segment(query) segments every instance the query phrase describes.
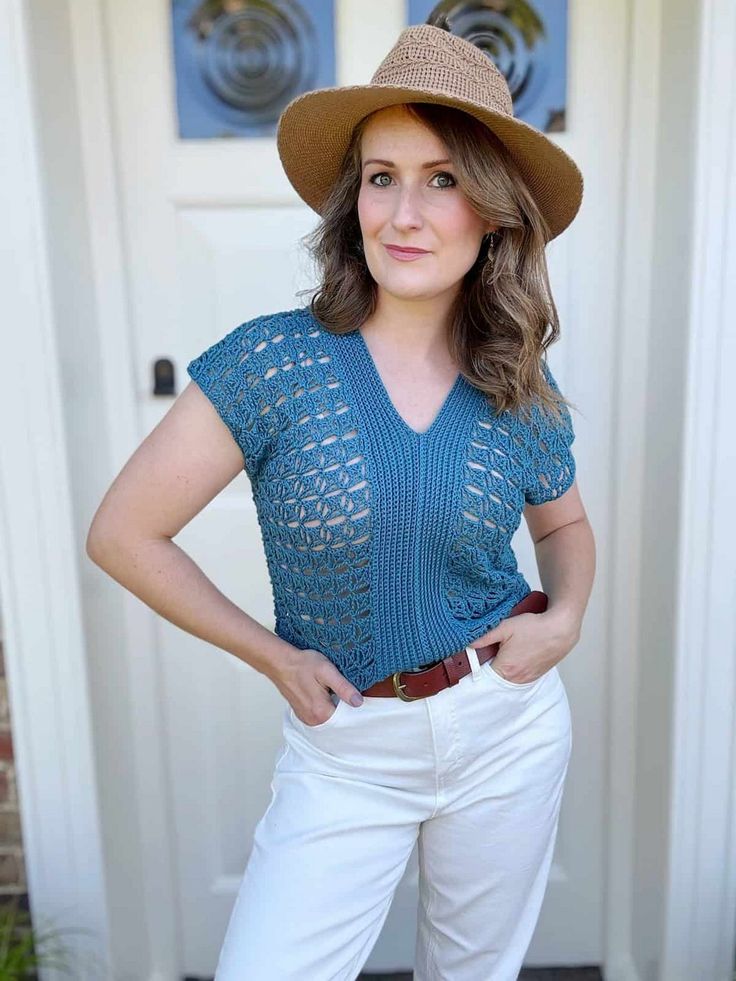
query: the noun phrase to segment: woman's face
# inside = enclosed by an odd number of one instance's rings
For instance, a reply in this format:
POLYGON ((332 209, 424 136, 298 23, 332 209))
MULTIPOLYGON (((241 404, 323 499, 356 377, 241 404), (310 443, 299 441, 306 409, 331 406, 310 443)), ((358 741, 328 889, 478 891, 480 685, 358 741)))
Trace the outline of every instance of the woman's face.
POLYGON ((362 168, 358 207, 366 263, 378 286, 400 299, 428 299, 456 289, 477 258, 482 238, 491 228, 472 208, 455 182, 455 171, 444 144, 434 133, 397 105, 378 111, 368 122, 361 141, 362 168), (391 245, 427 251, 410 261, 391 253, 386 247, 391 245))

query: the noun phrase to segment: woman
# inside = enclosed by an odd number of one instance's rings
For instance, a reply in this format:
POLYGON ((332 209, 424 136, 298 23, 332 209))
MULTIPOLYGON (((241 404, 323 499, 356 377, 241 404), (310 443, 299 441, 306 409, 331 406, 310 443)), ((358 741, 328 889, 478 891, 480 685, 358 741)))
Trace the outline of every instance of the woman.
POLYGON ((594 543, 575 480, 571 418, 542 353, 560 331, 547 277, 543 246, 573 220, 582 199, 582 179, 576 165, 541 133, 515 119, 503 75, 477 47, 437 27, 422 25, 404 30, 368 85, 317 90, 292 100, 279 121, 278 148, 287 176, 303 199, 323 217, 311 240, 322 283, 309 305, 256 317, 231 331, 187 365, 192 382, 120 474, 97 513, 88 548, 94 559, 168 620, 240 657, 268 676, 284 697, 283 743, 274 771, 271 801, 259 824, 217 965, 217 981, 354 979, 370 954, 415 843, 419 853, 419 915, 414 976, 419 981, 509 981, 517 977, 540 911, 551 861, 571 746, 570 706, 556 665, 576 645, 593 578, 594 543), (274 591, 277 630, 272 634, 224 598, 170 539, 244 467, 250 477, 274 591), (155 563, 111 558, 112 526, 135 521, 140 538, 160 544, 155 563), (517 567, 510 541, 524 513, 533 540, 545 593, 532 592, 517 567))

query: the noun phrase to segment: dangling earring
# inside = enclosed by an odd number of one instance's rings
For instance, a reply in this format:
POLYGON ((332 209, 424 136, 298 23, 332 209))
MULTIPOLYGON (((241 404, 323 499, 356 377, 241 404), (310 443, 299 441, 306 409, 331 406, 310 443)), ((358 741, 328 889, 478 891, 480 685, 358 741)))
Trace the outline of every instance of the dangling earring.
POLYGON ((496 233, 492 232, 487 235, 489 243, 486 255, 487 255, 487 263, 489 266, 489 272, 492 268, 495 261, 495 249, 496 233))
POLYGON ((482 277, 486 284, 490 284, 491 279, 495 262, 495 244, 497 236, 497 232, 492 232, 485 235, 483 241, 488 241, 488 246, 486 254, 486 259, 482 271, 482 277))

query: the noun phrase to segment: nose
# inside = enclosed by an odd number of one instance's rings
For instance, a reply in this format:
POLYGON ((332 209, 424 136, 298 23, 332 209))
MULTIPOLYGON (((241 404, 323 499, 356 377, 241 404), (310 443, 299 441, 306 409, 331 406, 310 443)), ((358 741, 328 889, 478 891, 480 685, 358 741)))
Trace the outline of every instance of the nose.
POLYGON ((421 226, 422 220, 420 202, 420 193, 407 183, 401 189, 396 197, 396 204, 393 216, 393 224, 398 229, 416 228, 421 226))

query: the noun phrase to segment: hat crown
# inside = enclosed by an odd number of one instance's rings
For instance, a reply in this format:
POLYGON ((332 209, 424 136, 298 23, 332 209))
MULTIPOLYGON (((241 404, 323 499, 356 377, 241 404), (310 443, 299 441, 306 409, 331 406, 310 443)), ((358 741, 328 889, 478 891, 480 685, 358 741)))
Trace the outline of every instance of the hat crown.
POLYGON ((426 89, 427 93, 448 95, 476 103, 480 107, 513 116, 513 102, 505 77, 492 60, 476 45, 443 29, 427 24, 409 26, 401 32, 395 44, 372 75, 371 84, 418 89, 426 89))

